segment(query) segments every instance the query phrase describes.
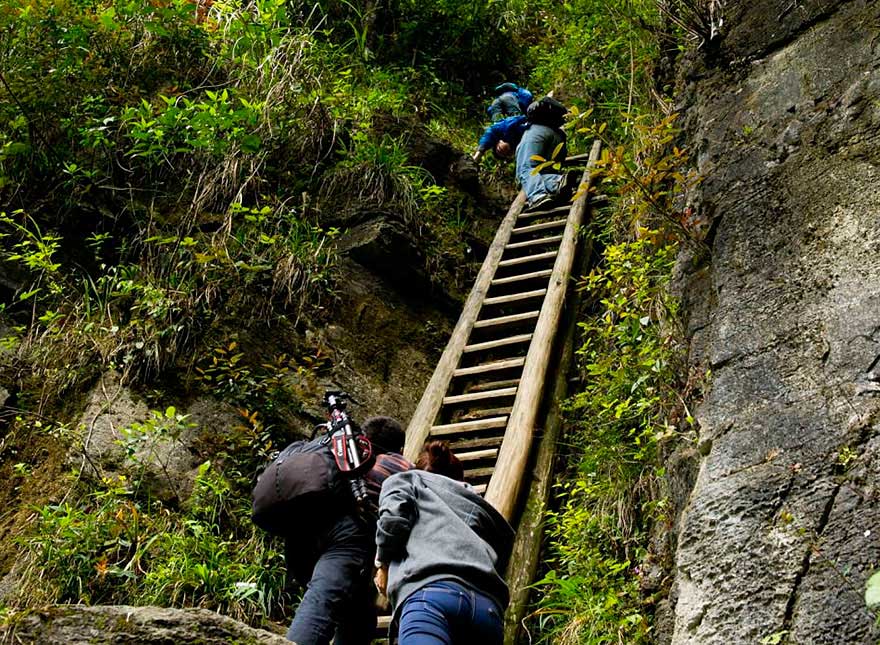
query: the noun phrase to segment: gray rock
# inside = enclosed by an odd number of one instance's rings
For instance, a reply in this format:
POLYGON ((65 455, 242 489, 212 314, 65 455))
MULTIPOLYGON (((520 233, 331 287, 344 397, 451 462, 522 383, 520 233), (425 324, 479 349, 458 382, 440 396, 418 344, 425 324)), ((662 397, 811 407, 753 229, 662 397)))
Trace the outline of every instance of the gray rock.
POLYGON ((81 468, 84 475, 97 479, 125 474, 130 480, 138 481, 143 491, 160 500, 185 500, 191 493, 197 462, 189 447, 193 433, 190 427, 176 427, 170 432, 125 432, 138 424, 150 425, 153 415, 145 403, 136 399, 130 390, 122 385, 117 374, 109 373, 102 377, 89 396, 85 411, 77 425, 81 438, 71 449, 68 460, 74 467, 81 468))
POLYGON ((748 2, 740 1, 730 1, 718 4, 716 22, 719 17, 723 19, 721 30, 724 37, 721 56, 735 60, 749 60, 768 55, 825 19, 842 5, 846 4, 847 0, 814 0, 808 3, 795 0, 752 0, 748 2))
POLYGON ((697 409, 699 458, 693 490, 681 509, 675 555, 675 581, 670 597, 675 626, 667 641, 677 645, 756 643, 775 634, 793 643, 874 644, 880 636, 874 617, 866 611, 862 595, 866 579, 880 562, 880 505, 875 488, 880 462, 880 388, 873 387, 880 381, 880 133, 880 80, 873 25, 880 16, 880 6, 866 2, 727 2, 729 40, 722 44, 721 59, 763 55, 750 66, 719 65, 691 84, 686 111, 687 132, 705 178, 694 201, 714 218, 710 265, 697 267, 683 255, 679 283, 691 347, 691 370, 712 370, 705 398, 697 409))
POLYGON ((403 289, 425 288, 430 285, 430 280, 424 269, 424 262, 413 240, 402 223, 386 216, 379 216, 352 228, 340 241, 338 247, 340 251, 347 254, 360 264, 403 289))
POLYGON ((187 421, 194 426, 194 434, 201 436, 214 436, 224 433, 230 428, 241 424, 241 417, 235 407, 226 402, 208 398, 194 400, 185 410, 187 421))
POLYGON ((77 645, 124 645, 135 643, 142 645, 231 645, 290 645, 286 638, 261 630, 252 628, 235 620, 204 609, 171 609, 152 607, 106 606, 75 606, 58 606, 32 613, 0 628, 0 636, 4 642, 77 645))
POLYGON ((15 598, 20 588, 25 559, 18 559, 7 573, 0 578, 0 603, 7 602, 15 598))
POLYGON ((82 435, 82 442, 70 456, 71 462, 81 462, 85 472, 99 477, 107 470, 119 470, 125 459, 125 451, 120 443, 123 437, 121 430, 135 422, 145 421, 149 413, 148 407, 142 402, 135 401, 130 391, 121 385, 119 375, 112 373, 108 373, 102 377, 89 395, 85 410, 77 426, 82 435))

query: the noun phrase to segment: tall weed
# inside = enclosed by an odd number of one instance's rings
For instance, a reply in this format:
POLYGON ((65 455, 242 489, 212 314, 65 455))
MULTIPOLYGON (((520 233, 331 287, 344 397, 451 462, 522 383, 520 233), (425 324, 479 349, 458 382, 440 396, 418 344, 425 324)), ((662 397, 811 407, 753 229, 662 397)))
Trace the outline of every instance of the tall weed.
POLYGON ((537 584, 542 594, 532 617, 544 642, 630 644, 651 642, 652 613, 642 596, 650 530, 666 518, 657 442, 676 434, 681 404, 681 347, 676 316, 677 304, 666 291, 680 243, 690 232, 682 223, 680 213, 686 189, 696 180, 684 170, 688 154, 673 145, 675 116, 626 118, 617 126, 590 123, 591 112, 575 112, 572 127, 604 142, 599 186, 612 197, 612 205, 592 226, 591 233, 602 245, 598 264, 577 283, 592 305, 579 324, 581 341, 577 351, 580 386, 564 407, 568 423, 566 473, 555 494, 558 509, 548 515, 548 571, 537 584), (614 145, 610 132, 620 133, 625 128, 630 134, 627 145, 614 145))
POLYGON ((10 604, 13 608, 52 603, 120 604, 205 607, 256 624, 267 617, 280 617, 283 583, 283 555, 249 522, 249 506, 230 493, 230 483, 207 462, 200 469, 191 503, 179 514, 157 502, 135 496, 137 482, 125 478, 108 481, 79 500, 47 505, 37 509, 32 533, 20 539, 24 563, 21 584, 10 604))
POLYGON ((545 638, 574 643, 628 643, 649 642, 650 616, 641 606, 638 566, 646 554, 648 529, 660 516, 663 506, 656 480, 656 443, 668 430, 666 416, 676 404, 677 357, 672 324, 674 305, 664 291, 675 258, 676 244, 656 245, 656 237, 646 230, 641 238, 606 247, 602 263, 580 285, 598 302, 594 315, 580 323, 582 344, 578 351, 582 386, 566 405, 570 427, 565 440, 569 447, 567 479, 556 489, 560 508, 548 516, 550 570, 539 583, 543 595, 535 612, 545 638))

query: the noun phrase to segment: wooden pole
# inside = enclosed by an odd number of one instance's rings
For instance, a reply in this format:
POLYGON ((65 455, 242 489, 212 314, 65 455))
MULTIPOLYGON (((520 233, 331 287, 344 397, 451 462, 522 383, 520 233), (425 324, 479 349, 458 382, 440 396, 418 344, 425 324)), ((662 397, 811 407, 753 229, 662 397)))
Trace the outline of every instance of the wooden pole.
POLYGON ((526 202, 525 193, 521 190, 502 221, 491 245, 455 328, 407 428, 404 454, 410 461, 415 461, 436 419, 454 373, 480 311, 482 304, 489 289, 500 259, 509 240, 516 221, 526 202))
MULTIPOLYGON (((557 343, 556 358, 551 376, 554 384, 545 398, 544 407, 547 411, 543 430, 530 480, 528 497, 520 519, 506 577, 510 592, 510 601, 504 616, 504 645, 517 645, 523 630, 522 622, 526 614, 532 585, 536 574, 543 538, 545 513, 551 490, 558 444, 563 426, 561 403, 568 395, 568 380, 574 354, 575 336, 581 297, 576 291, 566 306, 561 324, 562 336, 557 343)), ((593 250, 589 237, 580 253, 577 271, 581 275, 588 265, 593 250)))
MULTIPOLYGON (((582 221, 586 206, 588 190, 572 206, 565 229, 545 299, 527 355, 523 371, 493 475, 488 484, 485 498, 496 507, 505 518, 512 522, 528 458, 554 338, 568 287, 568 281, 575 257, 578 229, 582 221)), ((598 159, 601 143, 595 140, 590 155, 590 160, 582 179, 589 189, 592 169, 598 159)))

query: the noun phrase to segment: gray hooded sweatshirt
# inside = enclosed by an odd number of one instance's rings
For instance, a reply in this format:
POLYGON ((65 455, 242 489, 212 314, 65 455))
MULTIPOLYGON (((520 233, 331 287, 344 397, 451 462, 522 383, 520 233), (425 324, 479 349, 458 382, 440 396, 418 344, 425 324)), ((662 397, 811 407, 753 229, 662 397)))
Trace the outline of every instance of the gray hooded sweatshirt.
POLYGON ((397 619, 402 604, 412 593, 432 582, 443 580, 455 581, 491 597, 503 612, 509 600, 508 588, 502 577, 510 554, 514 532, 504 518, 469 486, 444 476, 420 470, 412 470, 391 476, 384 482, 380 497, 376 540, 378 561, 389 565, 387 593, 397 619))

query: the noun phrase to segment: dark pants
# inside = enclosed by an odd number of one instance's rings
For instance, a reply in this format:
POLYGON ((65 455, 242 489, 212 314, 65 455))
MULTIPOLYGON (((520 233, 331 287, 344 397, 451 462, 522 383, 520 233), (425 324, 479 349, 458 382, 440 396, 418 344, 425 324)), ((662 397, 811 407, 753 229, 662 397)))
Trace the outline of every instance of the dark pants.
POLYGON ((401 609, 399 636, 399 645, 450 645, 454 643, 478 643, 482 645, 501 645, 503 637, 502 612, 491 598, 452 581, 440 581, 425 586, 409 596, 405 601, 401 609))
MULTIPOLYGON (((301 553, 303 558, 311 557, 315 563, 305 592, 286 637, 300 645, 327 645, 335 635, 335 645, 368 645, 376 629, 376 615, 371 582, 372 563, 375 550, 374 539, 374 528, 356 516, 346 514, 320 533, 311 553, 301 553)), ((290 552, 297 547, 291 545, 290 552)))

